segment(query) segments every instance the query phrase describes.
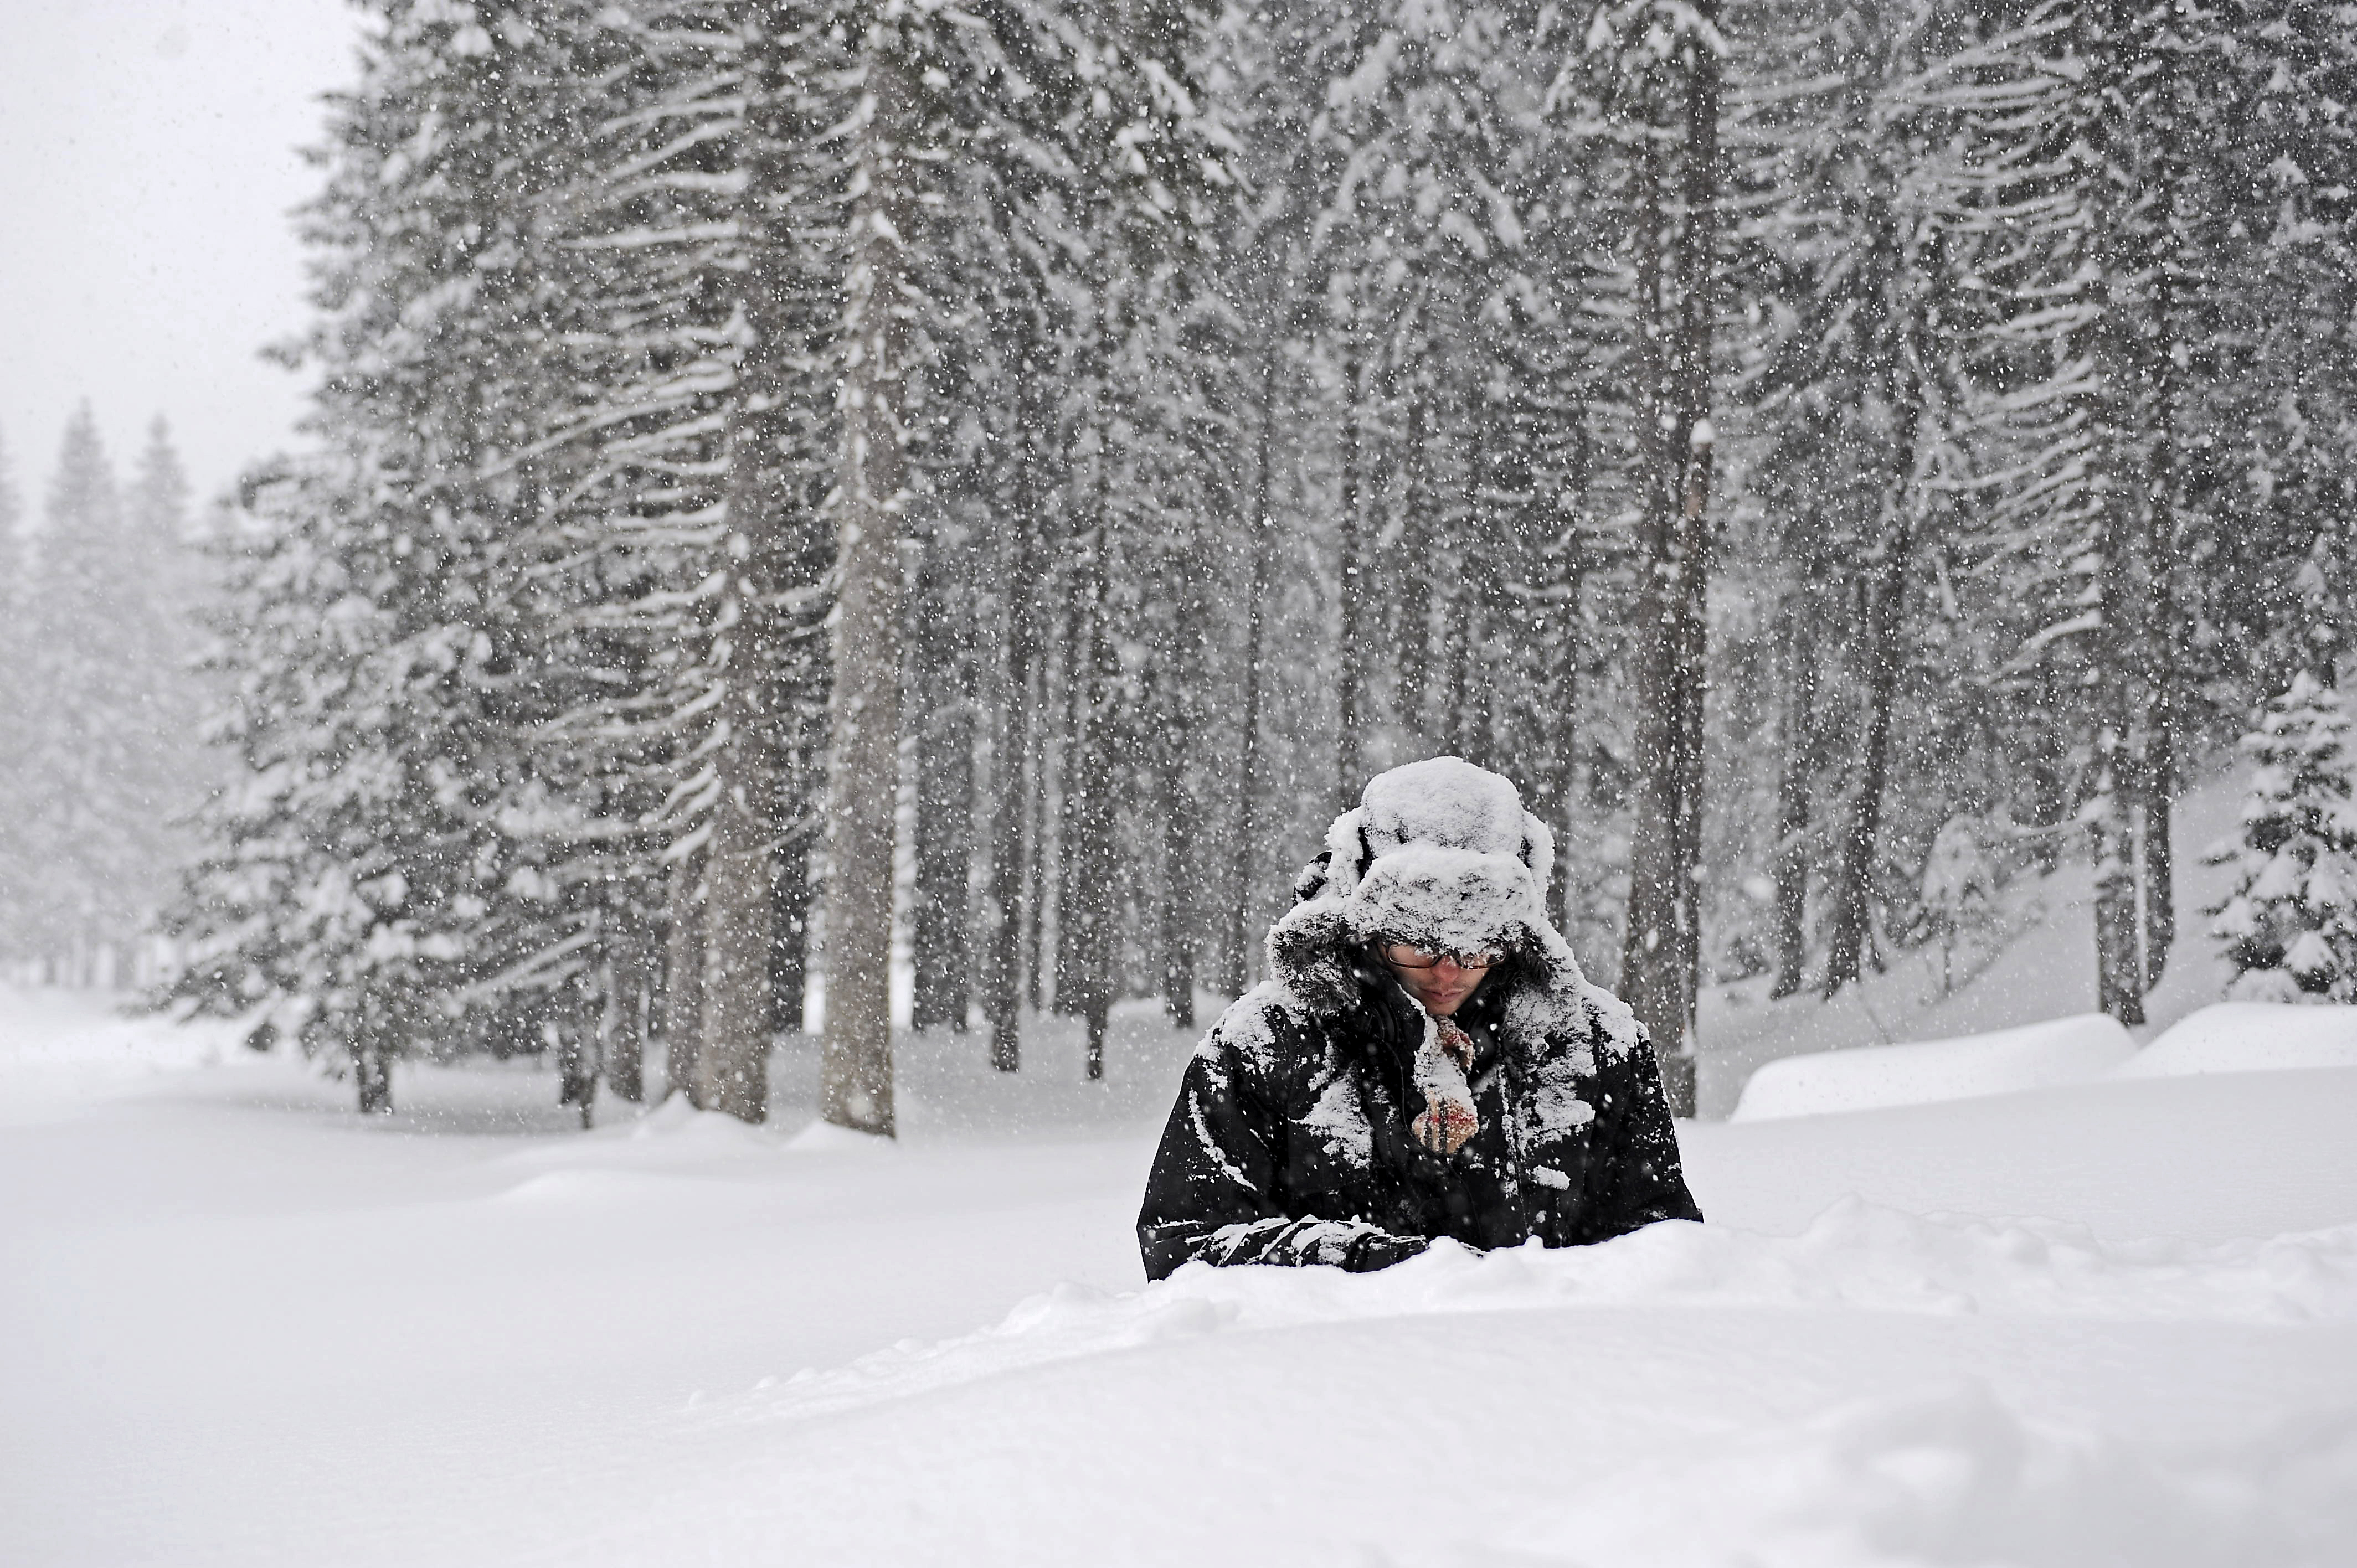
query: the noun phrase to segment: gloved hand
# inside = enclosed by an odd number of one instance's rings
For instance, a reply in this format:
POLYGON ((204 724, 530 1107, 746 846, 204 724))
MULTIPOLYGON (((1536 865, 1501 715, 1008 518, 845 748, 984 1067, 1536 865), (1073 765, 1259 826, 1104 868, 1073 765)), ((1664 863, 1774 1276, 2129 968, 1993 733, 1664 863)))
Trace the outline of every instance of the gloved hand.
POLYGON ((1375 1272, 1426 1251, 1431 1243, 1426 1237, 1398 1236, 1384 1232, 1372 1232, 1353 1243, 1345 1268, 1351 1272, 1375 1272))

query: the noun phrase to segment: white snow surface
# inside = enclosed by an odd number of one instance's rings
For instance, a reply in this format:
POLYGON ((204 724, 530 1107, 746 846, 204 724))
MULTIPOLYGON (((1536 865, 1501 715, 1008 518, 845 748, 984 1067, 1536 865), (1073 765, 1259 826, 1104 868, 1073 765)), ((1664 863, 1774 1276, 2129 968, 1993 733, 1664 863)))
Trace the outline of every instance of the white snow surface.
POLYGON ((2136 1055, 2136 1043, 2125 1026, 2104 1014, 2088 1014, 1956 1039, 1860 1047, 1778 1058, 1757 1070, 1746 1085, 1730 1120, 1744 1121, 1887 1107, 2010 1092, 2090 1079, 2120 1068, 2136 1055))
POLYGON ((2117 1070, 2121 1076, 2145 1077, 2326 1067, 2357 1068, 2357 1007, 2255 1003, 2224 1003, 2202 1009, 2166 1030, 2117 1070))
MULTIPOLYGON (((1014 1079, 989 1074, 980 1037, 917 1036, 900 1053, 906 1136, 896 1145, 812 1127, 810 1042, 789 1040, 775 1062, 784 1113, 761 1129, 669 1107, 582 1133, 554 1109, 550 1078, 522 1066, 399 1069, 399 1115, 365 1122, 302 1063, 238 1051, 230 1032, 112 1018, 96 999, 0 989, 0 1552, 8 1564, 1025 1563, 2030 1565, 2338 1564, 2357 1522, 2357 1066, 2107 1078, 1943 1102, 1681 1129, 1706 1225, 1668 1224, 1592 1249, 1473 1256, 1449 1245, 1385 1273, 1197 1268, 1145 1286, 1130 1230, 1158 1121, 1191 1044, 1141 1012, 1116 1015, 1106 1085, 1080 1082, 1078 1040, 1043 1023, 1014 1079)), ((2205 1024, 2227 1051, 2243 1014, 2205 1024)))

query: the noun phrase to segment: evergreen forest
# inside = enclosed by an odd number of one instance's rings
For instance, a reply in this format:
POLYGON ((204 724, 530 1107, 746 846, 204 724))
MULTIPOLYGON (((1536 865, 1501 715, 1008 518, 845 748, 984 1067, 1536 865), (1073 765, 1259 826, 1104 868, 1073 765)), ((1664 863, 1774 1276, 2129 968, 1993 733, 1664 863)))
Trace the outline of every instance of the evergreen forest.
MULTIPOLYGON (((397 1057, 542 1053, 577 1103, 663 1079, 702 1106, 761 1119, 770 1036, 824 1014, 827 1117, 888 1133, 894 975, 908 1024, 958 1031, 1009 1072, 1040 1009, 1103 1029, 1117 1003, 1157 997, 1177 1026, 1259 978, 1261 938, 1329 822, 1381 768, 1449 752, 1508 774, 1556 833, 1558 921, 1591 976, 1635 1006, 1686 1110, 1698 991, 1741 975, 1828 996, 1938 931, 1958 865, 2093 866, 2100 1005, 2133 1024, 2174 948, 2172 805, 2295 681, 2311 700, 2349 672, 2357 543, 2357 5, 2259 0, 369 0, 368 44, 327 110, 308 241, 317 324, 280 352, 317 387, 300 447, 252 467, 210 537, 213 612, 200 678, 232 779, 159 856, 190 867, 161 917, 178 959, 156 994, 350 1064, 364 1108, 386 1105, 397 1057)), ((179 517, 167 456, 153 457, 124 518, 179 517)), ((12 908, 12 951, 70 916, 12 908)))

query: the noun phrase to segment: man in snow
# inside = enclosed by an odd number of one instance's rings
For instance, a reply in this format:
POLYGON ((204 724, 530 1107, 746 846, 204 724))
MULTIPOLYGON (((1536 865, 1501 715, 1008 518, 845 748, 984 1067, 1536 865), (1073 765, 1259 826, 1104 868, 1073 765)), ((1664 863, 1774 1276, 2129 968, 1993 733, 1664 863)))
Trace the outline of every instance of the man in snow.
POLYGON ((1507 779, 1454 757, 1438 757, 1381 774, 1329 832, 1326 851, 1296 881, 1297 902, 1266 939, 1272 977, 1230 1007, 1190 1062, 1154 1164, 1138 1227, 1146 1273, 1158 1280, 1189 1261, 1382 1269, 1448 1237, 1472 1248, 1587 1244, 1667 1219, 1701 1219, 1685 1184, 1652 1050, 1627 1006, 1587 982, 1544 909, 1553 839, 1507 779))

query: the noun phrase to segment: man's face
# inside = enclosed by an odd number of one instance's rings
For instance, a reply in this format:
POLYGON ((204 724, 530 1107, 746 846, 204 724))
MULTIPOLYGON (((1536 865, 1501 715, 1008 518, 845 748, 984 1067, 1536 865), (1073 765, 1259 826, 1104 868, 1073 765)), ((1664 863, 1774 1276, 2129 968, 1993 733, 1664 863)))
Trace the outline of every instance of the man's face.
POLYGON ((1428 1013, 1438 1017, 1448 1017, 1475 992, 1499 957, 1494 954, 1432 954, 1404 944, 1387 943, 1381 949, 1389 967, 1428 1013))

